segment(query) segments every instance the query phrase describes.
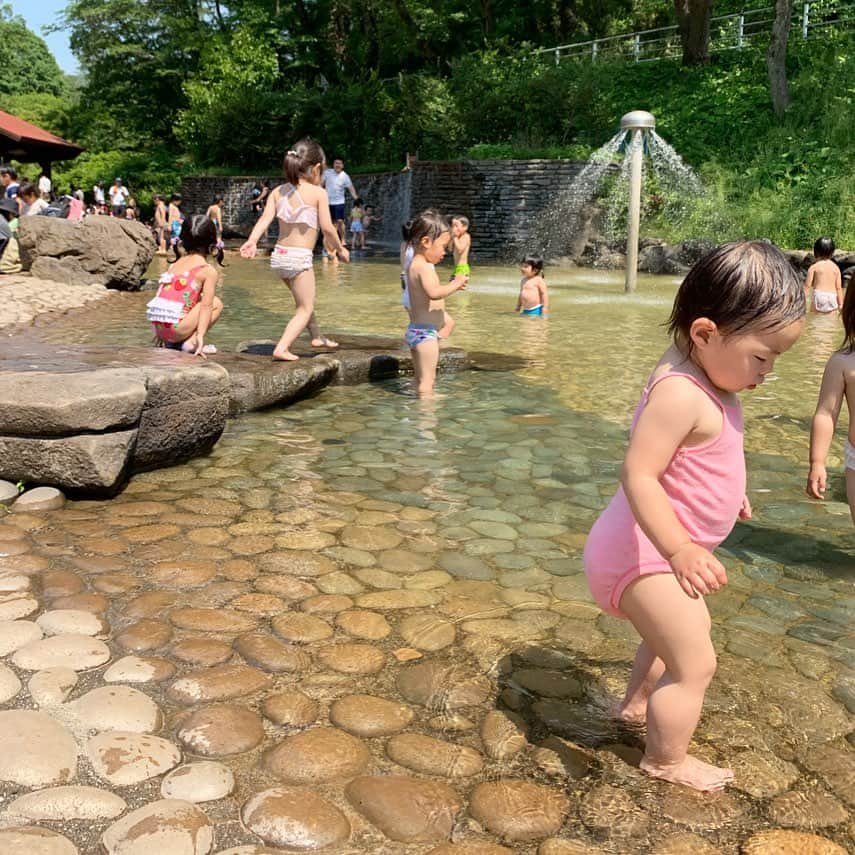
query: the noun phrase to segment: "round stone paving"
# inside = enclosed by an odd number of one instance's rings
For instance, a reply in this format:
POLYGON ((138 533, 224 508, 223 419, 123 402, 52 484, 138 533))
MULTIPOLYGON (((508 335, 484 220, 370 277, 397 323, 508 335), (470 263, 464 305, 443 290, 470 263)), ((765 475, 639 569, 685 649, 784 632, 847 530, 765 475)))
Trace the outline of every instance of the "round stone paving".
POLYGON ((14 828, 0 829, 0 850, 6 855, 78 855, 78 848, 67 838, 60 834, 43 828, 32 826, 24 826, 14 828))
POLYGON ((392 737, 386 744, 386 751, 390 759, 402 766, 422 774, 439 776, 451 778, 468 777, 478 774, 483 768, 483 758, 479 753, 470 747, 459 745, 416 733, 403 733, 392 737))
POLYGON ((165 799, 150 803, 123 817, 104 831, 101 842, 108 855, 150 855, 154 852, 194 855, 207 855, 212 851, 214 838, 213 828, 204 812, 191 802, 174 799, 165 799))
POLYGON ((275 724, 298 728, 302 728, 314 723, 318 716, 319 710, 319 703, 301 692, 284 692, 268 696, 262 703, 262 711, 265 717, 275 724))
POLYGON ((291 787, 279 787, 257 793, 242 808, 241 817, 247 828, 268 844, 290 850, 316 850, 344 843, 350 836, 350 823, 344 814, 328 800, 317 794, 307 790, 291 787))
POLYGON ((235 784, 234 776, 231 770, 222 763, 211 761, 201 761, 180 766, 165 776, 161 785, 161 793, 164 799, 180 799, 196 803, 217 800, 225 797, 233 791, 235 784))
POLYGON ((369 752, 360 740, 336 728, 318 727, 287 738, 265 754, 263 764, 270 773, 287 783, 298 784, 314 784, 351 778, 361 773, 367 766, 370 760, 369 752))
POLYGON ((846 850, 832 841, 817 835, 803 832, 772 829, 754 834, 742 846, 742 855, 802 855, 845 855, 846 850))
POLYGON ((178 741, 186 751, 197 755, 209 757, 221 757, 246 752, 260 744, 264 738, 264 730, 261 717, 250 709, 234 704, 218 704, 194 710, 183 722, 177 732, 178 741))
POLYGON ((112 819, 124 812, 127 808, 126 802, 118 795, 103 789, 89 786, 59 786, 40 790, 22 795, 12 801, 7 808, 9 814, 36 821, 87 820, 112 819))
POLYGON ((538 839, 554 834, 560 829, 569 810, 569 801, 560 791, 526 781, 510 779, 484 783, 475 788, 470 799, 469 811, 477 821, 494 833, 510 841, 522 841, 538 839))
POLYGON ((117 786, 132 785, 167 772, 181 761, 181 753, 178 747, 166 740, 156 736, 126 732, 109 732, 95 736, 85 745, 85 753, 95 772, 99 777, 117 786))
POLYGON ((332 705, 329 712, 330 720, 336 726, 357 736, 364 737, 388 736, 404 730, 414 719, 414 711, 405 704, 369 695, 359 694, 337 699, 332 705))
POLYGON ((46 713, 27 710, 0 711, 0 780, 26 787, 44 787, 50 785, 68 783, 76 777, 78 745, 71 733, 46 713))
POLYGON ((449 838, 457 816, 462 807, 462 801, 456 790, 446 784, 393 775, 358 777, 348 785, 345 791, 349 801, 361 814, 391 839, 411 843, 437 841, 449 838))

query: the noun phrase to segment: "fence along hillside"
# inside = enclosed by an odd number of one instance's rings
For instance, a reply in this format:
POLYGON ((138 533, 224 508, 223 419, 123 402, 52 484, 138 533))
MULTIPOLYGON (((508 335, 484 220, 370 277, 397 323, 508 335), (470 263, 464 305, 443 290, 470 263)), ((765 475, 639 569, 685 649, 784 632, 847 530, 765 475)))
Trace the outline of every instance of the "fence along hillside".
MULTIPOLYGON (((559 64, 563 60, 595 60, 600 57, 638 62, 645 62, 682 57, 682 46, 678 26, 674 26, 645 30, 548 48, 539 49, 536 53, 559 64)), ((774 6, 711 18, 709 52, 714 53, 768 45, 774 16, 774 6)), ((806 40, 822 37, 832 32, 851 29, 855 20, 855 2, 839 3, 826 0, 814 0, 794 7, 791 37, 806 40)))

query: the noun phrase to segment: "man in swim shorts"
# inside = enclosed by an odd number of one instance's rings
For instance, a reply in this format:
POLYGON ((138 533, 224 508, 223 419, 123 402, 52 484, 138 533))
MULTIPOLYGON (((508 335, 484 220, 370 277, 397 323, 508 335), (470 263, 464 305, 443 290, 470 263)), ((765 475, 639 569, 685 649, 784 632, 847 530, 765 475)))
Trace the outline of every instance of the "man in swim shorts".
POLYGON ((336 158, 333 162, 333 168, 324 170, 322 184, 327 191, 331 218, 343 244, 346 244, 345 233, 345 190, 349 190, 353 199, 357 199, 357 193, 349 176, 344 170, 342 159, 336 158))

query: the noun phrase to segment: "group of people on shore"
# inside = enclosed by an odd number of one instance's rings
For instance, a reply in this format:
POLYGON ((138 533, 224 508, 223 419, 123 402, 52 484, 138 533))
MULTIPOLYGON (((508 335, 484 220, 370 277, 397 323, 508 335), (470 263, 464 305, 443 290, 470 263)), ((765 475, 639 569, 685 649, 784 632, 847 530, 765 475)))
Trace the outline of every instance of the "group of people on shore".
MULTIPOLYGON (((617 491, 590 531, 584 550, 584 569, 594 601, 608 614, 629 620, 641 637, 625 695, 612 711, 615 718, 647 729, 640 768, 650 776, 704 791, 720 790, 733 780, 733 771, 687 753, 717 664, 706 599, 728 584, 727 571, 713 553, 739 520, 753 517, 746 489, 742 409, 737 393, 761 386, 780 356, 792 347, 804 328, 808 294, 815 312, 840 311, 845 334, 844 346, 828 360, 811 431, 808 495, 822 500, 827 486, 826 460, 843 400, 855 401, 855 287, 843 296, 839 272, 830 260, 834 245, 822 238, 805 283, 780 249, 765 241, 738 241, 719 246, 694 265, 678 289, 667 325, 673 341, 649 375, 635 412, 617 491)), ((269 262, 294 295, 296 310, 275 347, 273 359, 292 361, 294 340, 308 326, 313 347, 335 348, 337 343, 322 334, 314 313, 313 251, 320 232, 329 251, 346 263, 350 256, 322 185, 325 154, 316 142, 304 138, 285 155, 286 183, 269 192, 258 222, 239 252, 249 259, 274 218, 279 220, 279 236, 269 262)), ((412 352, 419 395, 431 394, 442 339, 455 326, 443 301, 469 284, 469 223, 459 215, 450 221, 428 209, 404 226, 401 250, 403 302, 410 318, 404 337, 412 352), (450 282, 442 283, 435 267, 450 246, 456 263, 450 282)), ((157 336, 168 345, 204 355, 206 334, 223 309, 214 292, 218 273, 206 260, 218 234, 211 216, 199 215, 184 220, 180 236, 187 254, 170 267, 148 309, 157 336)), ((530 315, 548 314, 548 297, 539 257, 524 258, 517 310, 530 315)), ((855 423, 845 447, 847 494, 855 521, 855 423)))

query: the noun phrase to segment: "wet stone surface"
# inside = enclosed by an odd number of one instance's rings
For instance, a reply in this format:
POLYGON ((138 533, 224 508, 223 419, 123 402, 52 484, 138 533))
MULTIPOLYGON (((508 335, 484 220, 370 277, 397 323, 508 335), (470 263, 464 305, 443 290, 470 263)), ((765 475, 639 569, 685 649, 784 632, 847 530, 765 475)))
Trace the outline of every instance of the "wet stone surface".
MULTIPOLYGON (((615 338, 623 368, 602 378, 611 395, 573 383, 572 398, 548 372, 530 377, 485 371, 445 382, 446 397, 424 407, 394 383, 333 390, 288 408, 235 419, 209 457, 135 476, 113 500, 67 500, 61 508, 0 514, 0 786, 4 808, 0 852, 16 834, 26 854, 196 852, 246 854, 319 850, 355 855, 554 855, 840 853, 855 847, 854 606, 852 528, 836 474, 825 503, 803 503, 791 514, 793 473, 802 463, 803 430, 778 415, 806 420, 821 363, 788 358, 780 380, 746 402, 746 438, 755 521, 739 525, 721 553, 731 584, 709 601, 719 662, 692 751, 737 772, 733 788, 708 797, 647 779, 638 769, 642 737, 610 720, 606 712, 625 685, 636 640, 628 625, 604 616, 591 602, 580 563, 586 532, 614 489, 630 412, 650 366, 625 347, 630 330, 615 338)), ((564 341, 581 373, 606 370, 578 345, 589 330, 576 327, 564 341)), ((668 300, 627 308, 639 329, 658 330, 668 300)), ((600 311, 574 302, 573 312, 600 311)), ((517 342, 517 324, 503 338, 517 342)))

